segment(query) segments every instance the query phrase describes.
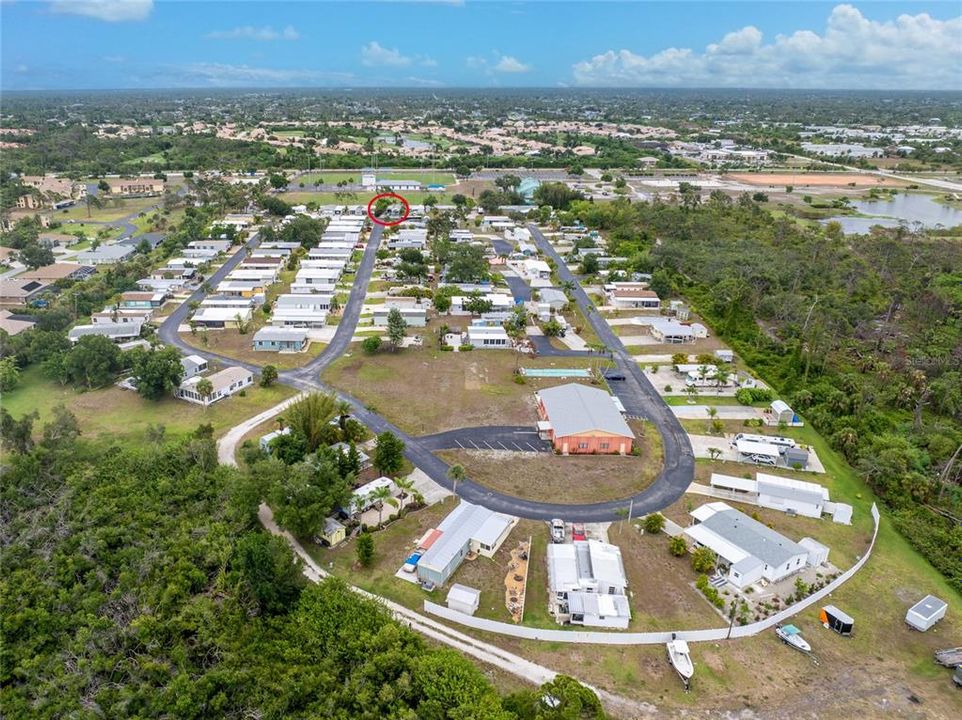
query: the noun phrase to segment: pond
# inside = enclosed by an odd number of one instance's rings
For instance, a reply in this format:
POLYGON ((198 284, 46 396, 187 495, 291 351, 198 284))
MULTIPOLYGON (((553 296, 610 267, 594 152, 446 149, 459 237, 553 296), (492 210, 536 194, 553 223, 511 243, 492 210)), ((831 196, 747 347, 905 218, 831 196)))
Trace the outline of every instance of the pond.
POLYGON ((901 221, 911 226, 919 222, 924 228, 952 227, 962 224, 962 210, 957 209, 937 202, 928 195, 899 193, 889 200, 850 200, 850 206, 858 212, 873 217, 853 217, 839 216, 822 220, 823 224, 832 221, 838 221, 846 234, 867 233, 873 224, 885 227, 897 227, 901 221))

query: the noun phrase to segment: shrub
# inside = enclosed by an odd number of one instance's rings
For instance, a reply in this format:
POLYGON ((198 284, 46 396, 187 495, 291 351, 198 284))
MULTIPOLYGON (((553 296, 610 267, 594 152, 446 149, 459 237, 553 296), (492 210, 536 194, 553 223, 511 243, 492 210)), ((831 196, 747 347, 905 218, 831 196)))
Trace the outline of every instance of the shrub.
POLYGON ((524 376, 520 375, 515 375, 513 379, 514 384, 522 385, 526 384, 526 381, 524 376))
POLYGON ((665 517, 660 513, 656 512, 648 515, 644 521, 644 527, 646 532, 651 533, 658 533, 662 531, 665 525, 665 517))
POLYGON ((440 351, 445 352, 452 352, 454 348, 450 345, 444 344, 439 347, 440 351))
POLYGON ((699 547, 692 553, 691 560, 693 571, 701 573, 706 573, 714 569, 717 559, 715 553, 710 549, 706 547, 699 547))
POLYGON ((667 393, 671 393, 672 391, 672 387, 671 385, 667 385, 664 387, 664 391, 667 393))
POLYGON ((378 352, 381 346, 382 342, 381 338, 378 336, 371 336, 364 339, 361 344, 363 351, 369 354, 373 354, 378 352))
POLYGON ((669 551, 674 557, 683 557, 687 552, 687 544, 682 536, 676 536, 669 539, 668 545, 669 551))
POLYGON ((743 405, 750 405, 756 402, 769 402, 775 398, 773 391, 766 388, 741 388, 735 394, 736 400, 743 405))
POLYGON ((470 344, 463 344, 459 346, 459 351, 463 352, 472 351, 474 348, 474 346, 470 344))

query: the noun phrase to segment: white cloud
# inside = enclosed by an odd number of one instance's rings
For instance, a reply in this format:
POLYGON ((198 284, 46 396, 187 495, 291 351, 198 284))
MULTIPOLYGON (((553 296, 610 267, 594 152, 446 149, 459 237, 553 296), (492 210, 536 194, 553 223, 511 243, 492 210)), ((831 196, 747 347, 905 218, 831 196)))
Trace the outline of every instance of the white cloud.
POLYGON ((414 61, 409 57, 402 54, 396 49, 386 48, 382 46, 376 41, 372 41, 362 47, 361 52, 362 64, 366 66, 408 66, 414 61))
POLYGON ((527 72, 531 69, 530 65, 526 64, 511 56, 501 56, 498 62, 494 66, 494 71, 505 73, 522 73, 527 72))
POLYGON ((205 36, 210 39, 225 40, 240 39, 262 41, 273 41, 280 40, 293 41, 301 38, 298 32, 293 26, 289 25, 278 31, 270 26, 257 27, 251 26, 240 26, 224 31, 212 31, 205 36))
POLYGON ((52 0, 51 9, 56 13, 80 15, 94 18, 109 22, 137 21, 146 19, 150 14, 153 8, 153 0, 52 0))
POLYGON ((647 57, 628 50, 610 50, 574 65, 572 70, 575 83, 584 86, 790 87, 807 88, 906 89, 962 89, 962 16, 943 21, 922 13, 915 15, 904 14, 891 21, 870 21, 855 7, 844 3, 831 10, 823 34, 801 29, 789 35, 780 34, 765 45, 761 32, 751 25, 729 34, 699 52, 688 48, 668 48, 647 57))
POLYGON ((502 55, 497 51, 492 51, 493 58, 490 62, 487 58, 480 56, 468 56, 466 59, 466 65, 470 68, 480 70, 484 70, 486 75, 491 75, 494 73, 509 73, 514 74, 527 72, 531 70, 531 66, 520 61, 516 58, 512 56, 502 55))
POLYGON ((443 82, 439 80, 431 78, 426 78, 414 76, 409 76, 404 79, 413 86, 434 87, 442 86, 443 82))
POLYGON ((194 63, 175 68, 178 74, 176 76, 180 84, 189 86, 200 85, 219 87, 295 86, 313 84, 342 84, 352 82, 355 77, 350 73, 334 72, 303 69, 268 68, 218 63, 194 63))

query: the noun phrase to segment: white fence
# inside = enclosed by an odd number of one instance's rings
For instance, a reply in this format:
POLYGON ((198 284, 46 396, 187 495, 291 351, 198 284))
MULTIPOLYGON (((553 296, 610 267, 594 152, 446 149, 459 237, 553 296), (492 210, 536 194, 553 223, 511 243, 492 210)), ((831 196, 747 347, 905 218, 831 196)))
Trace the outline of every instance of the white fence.
MULTIPOLYGON (((730 636, 728 627, 699 630, 686 630, 658 632, 600 632, 534 628, 469 616, 429 601, 424 601, 424 611, 453 622, 477 629, 523 639, 585 644, 631 645, 660 644, 670 641, 673 634, 678 638, 691 642, 723 640, 730 636)), ((821 600, 836 590, 862 568, 871 555, 878 534, 880 515, 874 502, 871 511, 874 522, 874 529, 872 539, 865 553, 854 565, 825 587, 778 613, 758 622, 742 626, 736 626, 731 629, 730 637, 737 638, 754 636, 783 622, 821 600)))

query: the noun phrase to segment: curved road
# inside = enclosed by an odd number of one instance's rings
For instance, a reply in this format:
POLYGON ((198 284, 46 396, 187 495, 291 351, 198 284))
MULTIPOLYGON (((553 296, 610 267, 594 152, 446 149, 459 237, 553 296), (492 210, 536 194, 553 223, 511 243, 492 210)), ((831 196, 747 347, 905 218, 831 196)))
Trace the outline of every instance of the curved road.
MULTIPOLYGON (((457 483, 457 494, 465 500, 502 513, 537 520, 560 518, 570 521, 600 522, 620 519, 631 504, 636 516, 662 509, 680 497, 694 478, 694 459, 690 444, 679 422, 662 401, 604 320, 586 311, 590 301, 576 282, 575 297, 597 334, 613 350, 616 364, 625 372, 627 379, 618 393, 629 414, 649 419, 658 426, 664 443, 665 468, 652 485, 633 497, 615 501, 579 505, 537 502, 518 498, 493 491, 468 479, 457 483)), ((327 386, 319 380, 319 374, 333 361, 345 353, 352 340, 372 273, 383 229, 380 225, 375 225, 356 273, 353 288, 332 341, 318 357, 302 367, 280 373, 279 381, 302 391, 333 390, 352 405, 354 415, 376 434, 389 430, 405 442, 405 457, 433 480, 447 489, 453 489, 453 482, 447 477, 448 465, 431 452, 437 440, 421 440, 404 432, 348 394, 327 386)), ((189 354, 195 354, 259 373, 261 367, 193 347, 179 337, 177 328, 186 321, 190 302, 202 300, 206 292, 198 290, 161 324, 159 335, 163 342, 177 347, 189 354)), ((212 286, 222 279, 246 256, 247 248, 255 248, 260 242, 257 234, 208 279, 212 286)), ((562 279, 574 279, 543 236, 534 227, 533 235, 547 254, 556 260, 562 279)))

